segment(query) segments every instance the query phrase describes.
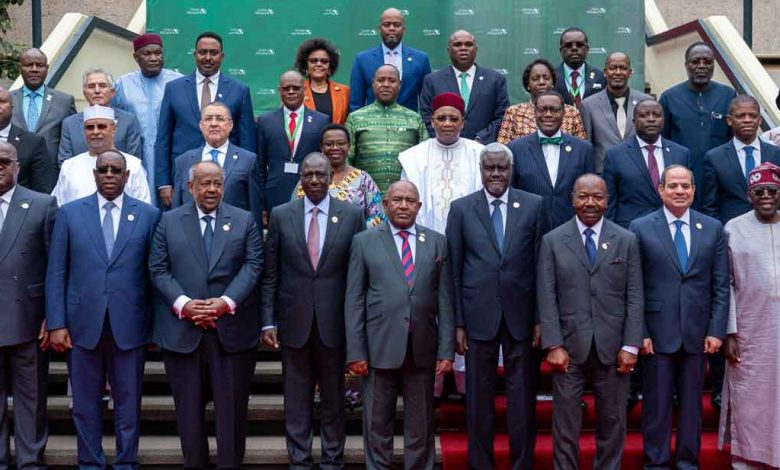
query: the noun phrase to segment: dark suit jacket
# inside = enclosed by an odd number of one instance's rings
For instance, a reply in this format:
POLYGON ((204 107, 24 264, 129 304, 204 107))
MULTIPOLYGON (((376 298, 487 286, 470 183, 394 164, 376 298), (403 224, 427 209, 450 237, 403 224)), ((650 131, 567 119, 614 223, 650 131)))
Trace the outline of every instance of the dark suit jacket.
MULTIPOLYGON (((586 62, 585 67, 585 87, 582 99, 606 89, 606 80, 601 69, 592 66, 586 62)), ((564 97, 565 104, 574 105, 575 101, 568 91, 567 83, 564 71, 563 62, 555 69, 556 79, 556 83, 554 89, 564 97)))
MULTIPOLYGON (((137 118, 134 114, 114 107, 116 122, 116 132, 114 138, 114 145, 116 149, 137 157, 143 160, 143 145, 141 129, 137 118)), ((84 125, 83 112, 68 117, 62 121, 61 136, 58 152, 58 162, 59 166, 67 159, 88 151, 83 125, 84 125)))
MULTIPOLYGON (((704 157, 701 196, 701 212, 712 217, 718 218, 724 225, 733 218, 752 210, 752 206, 747 196, 747 181, 741 168, 733 139, 706 152, 704 157)), ((756 158, 756 166, 767 161, 780 166, 780 148, 759 140, 761 161, 756 158)))
MULTIPOLYGON (((61 132, 61 123, 67 117, 76 113, 74 98, 70 95, 53 89, 47 85, 36 129, 28 129, 23 110, 23 89, 19 88, 10 92, 13 109, 12 123, 23 130, 33 132, 42 137, 46 143, 47 153, 52 164, 57 168, 57 158, 61 132)), ((56 183, 57 174, 55 173, 49 184, 52 189, 56 183)))
POLYGON ((518 341, 531 340, 535 321, 536 275, 535 271, 537 251, 541 238, 543 200, 540 196, 509 188, 503 255, 498 251, 495 233, 492 227, 489 207, 484 189, 453 201, 448 215, 446 232, 454 283, 456 326, 466 328, 468 337, 483 341, 489 341, 496 337, 503 317, 511 336, 518 341))
POLYGON ((60 208, 53 230, 46 282, 47 328, 51 330, 68 327, 74 344, 86 349, 93 349, 99 343, 107 311, 113 336, 120 349, 127 350, 149 343, 151 323, 150 289, 146 264, 152 238, 159 216, 158 209, 124 194, 118 230, 111 256, 107 255, 101 224, 97 194, 89 196, 64 205, 60 208))
MULTIPOLYGON (((186 151, 204 144, 204 140, 199 126, 200 116, 200 98, 197 94, 195 72, 171 81, 166 84, 159 115, 155 148, 155 181, 158 187, 172 185, 174 180, 174 159, 186 151)), ((255 140, 254 119, 250 91, 247 85, 227 75, 224 71, 220 71, 217 95, 213 99, 227 105, 231 112, 234 125, 229 138, 232 143, 249 151, 255 151, 256 145, 255 140)))
POLYGON ((58 175, 57 166, 48 155, 45 140, 38 135, 12 124, 9 133, 8 142, 16 148, 20 167, 18 177, 18 184, 38 192, 50 194, 58 175))
MULTIPOLYGON (((349 111, 351 112, 375 101, 372 85, 374 74, 377 68, 384 64, 384 57, 381 44, 376 47, 359 52, 356 56, 352 66, 349 85, 350 91, 350 101, 349 111)), ((402 44, 402 79, 401 88, 397 99, 397 103, 414 111, 418 111, 418 96, 421 90, 424 77, 432 72, 428 55, 424 52, 412 48, 402 44)))
POLYGON ((718 220, 690 210, 691 233, 690 250, 687 272, 681 270, 672 235, 663 209, 658 209, 652 213, 633 221, 629 229, 637 235, 641 253, 645 291, 645 321, 644 338, 652 338, 654 351, 671 355, 682 348, 689 354, 700 354, 703 349, 705 335, 725 339, 728 316, 730 289, 729 266, 727 243, 722 224, 718 220))
MULTIPOLYGON (((471 139, 477 139, 484 144, 495 142, 503 117, 504 113, 509 104, 506 82, 504 75, 492 69, 477 66, 468 103, 466 104, 465 123, 460 137, 471 139)), ((431 123, 432 109, 432 100, 436 95, 446 92, 460 93, 459 79, 450 65, 430 74, 425 77, 420 95, 420 113, 431 137, 436 137, 431 123)))
POLYGON ((299 173, 293 174, 284 172, 284 163, 292 161, 299 165, 309 153, 319 151, 320 136, 323 129, 331 123, 327 115, 309 109, 304 107, 304 120, 299 141, 292 159, 287 136, 284 126, 284 110, 280 109, 261 115, 257 120, 257 161, 261 184, 263 188, 263 209, 270 212, 275 206, 291 201, 292 193, 299 180, 299 173))
POLYGON ((454 335, 452 281, 445 236, 416 224, 417 237, 413 284, 410 288, 401 267, 400 257, 393 238, 392 230, 386 222, 376 228, 365 231, 355 236, 350 253, 345 309, 347 348, 347 362, 367 360, 371 368, 397 369, 402 367, 407 351, 407 340, 411 334, 414 365, 423 368, 434 368, 437 360, 452 360, 454 356, 454 335))
POLYGON ((304 220, 304 200, 300 199, 278 206, 271 214, 265 246, 265 268, 262 281, 262 326, 277 325, 280 342, 286 346, 300 349, 308 341, 315 321, 322 343, 329 348, 343 348, 345 344, 344 333, 344 300, 346 288, 349 251, 354 235, 365 229, 365 220, 360 209, 348 203, 331 198, 323 247, 316 271, 312 268, 307 250, 304 220))
MULTIPOLYGON (((223 186, 223 201, 231 205, 251 212, 255 217, 256 223, 260 221, 262 192, 259 174, 256 170, 256 154, 229 143, 223 169, 225 174, 223 186)), ((189 178, 189 169, 196 163, 202 160, 203 146, 200 147, 190 150, 179 156, 175 162, 176 166, 172 208, 192 203, 193 199, 187 185, 189 178)))
POLYGON ((259 318, 259 293, 257 286, 262 269, 262 240, 253 216, 248 212, 223 203, 218 207, 210 259, 206 259, 202 234, 195 204, 191 203, 164 213, 155 233, 149 258, 149 268, 152 282, 157 291, 154 316, 154 342, 163 349, 179 353, 192 353, 198 346, 204 331, 187 320, 181 321, 171 309, 179 295, 185 295, 193 299, 203 299, 226 296, 237 304, 235 313, 218 318, 216 327, 219 340, 226 352, 231 353, 257 348, 260 331, 259 318))
POLYGON ((45 317, 44 284, 46 277, 46 266, 52 228, 57 210, 56 198, 32 191, 20 185, 16 185, 0 236, 0 295, 3 305, 2 310, 3 326, 0 330, 0 347, 20 344, 35 340, 38 336, 42 322, 45 317))
POLYGON ((591 271, 582 237, 574 218, 543 237, 539 255, 537 282, 537 299, 541 329, 542 348, 565 346, 573 364, 581 364, 586 361, 594 341, 599 360, 603 365, 615 365, 619 350, 625 345, 638 347, 642 345, 643 312, 644 302, 639 248, 634 234, 605 219, 599 239, 596 264, 591 271))
MULTIPOLYGON (((653 186, 645 160, 636 137, 631 138, 607 151, 604 163, 604 170, 602 175, 607 184, 609 195, 606 217, 627 229, 632 220, 645 215, 661 207, 662 203, 657 188, 653 186)), ((690 167, 690 157, 688 149, 662 137, 663 148, 653 150, 663 152, 665 166, 676 164, 682 165, 686 167, 690 167)), ((659 168, 659 178, 664 169, 659 168)))
POLYGON ((560 151, 560 162, 555 186, 552 185, 537 131, 511 142, 507 145, 514 154, 514 171, 512 187, 542 196, 543 200, 543 213, 546 218, 543 224, 543 234, 569 220, 574 214, 571 198, 574 183, 580 175, 594 172, 594 151, 592 145, 571 135, 564 133, 560 151))

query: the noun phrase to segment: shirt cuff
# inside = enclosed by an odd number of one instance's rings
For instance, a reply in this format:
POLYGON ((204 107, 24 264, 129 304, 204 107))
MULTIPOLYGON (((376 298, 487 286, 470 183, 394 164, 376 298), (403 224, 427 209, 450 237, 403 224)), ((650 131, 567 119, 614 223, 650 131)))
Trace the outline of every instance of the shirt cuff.
POLYGON ((229 308, 229 312, 227 312, 231 315, 234 315, 237 306, 235 302, 230 298, 224 295, 220 297, 223 300, 228 304, 229 308))
POLYGON ((185 295, 181 295, 177 297, 173 305, 173 309, 178 318, 182 320, 182 311, 187 302, 188 302, 192 299, 185 295))
POLYGON ((159 190, 165 188, 172 188, 172 185, 161 185, 163 186, 158 186, 157 189, 159 190))
POLYGON ((638 355, 639 349, 637 348, 638 347, 625 345, 621 348, 622 350, 634 355, 638 355))
POLYGON ((274 325, 266 325, 268 326, 263 326, 261 330, 263 332, 267 330, 274 329, 276 329, 276 326, 274 325))

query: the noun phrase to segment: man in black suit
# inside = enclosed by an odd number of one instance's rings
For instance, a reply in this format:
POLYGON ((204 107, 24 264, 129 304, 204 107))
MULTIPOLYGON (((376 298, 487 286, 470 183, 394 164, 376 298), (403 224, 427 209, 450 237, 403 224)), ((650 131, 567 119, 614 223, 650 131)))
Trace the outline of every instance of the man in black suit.
POLYGON ((496 467, 493 454, 495 410, 496 366, 500 347, 503 353, 507 401, 507 426, 510 438, 510 451, 513 469, 532 469, 535 437, 536 360, 532 348, 538 345, 538 331, 535 327, 535 271, 537 251, 541 237, 543 200, 540 196, 509 188, 513 161, 511 151, 502 144, 494 143, 485 147, 479 156, 483 189, 456 200, 451 204, 446 231, 454 282, 457 350, 466 357, 466 393, 469 452, 469 467, 478 469, 496 467))
POLYGON ((485 144, 495 141, 505 111, 509 103, 505 76, 493 69, 477 66, 475 62, 477 51, 476 40, 472 34, 462 29, 451 35, 448 41, 448 51, 452 65, 433 72, 425 77, 420 97, 420 113, 431 137, 436 137, 431 123, 432 115, 432 99, 442 93, 451 92, 460 94, 466 104, 465 121, 461 136, 485 144))
POLYGON ((564 98, 566 104, 573 105, 579 108, 582 100, 591 95, 602 91, 607 86, 603 71, 586 63, 587 54, 589 50, 588 39, 584 31, 576 27, 572 27, 565 30, 561 35, 559 39, 561 56, 563 60, 560 66, 556 68, 556 80, 555 88, 564 98))
POLYGON ((302 161, 301 184, 305 197, 279 206, 272 212, 265 247, 265 267, 262 285, 263 292, 262 319, 264 343, 275 348, 281 347, 285 400, 285 424, 290 468, 311 468, 312 426, 313 401, 315 385, 319 384, 321 403, 320 409, 322 452, 319 467, 325 469, 342 468, 345 437, 345 426, 343 402, 346 349, 344 334, 344 309, 349 251, 354 235, 365 229, 365 220, 360 209, 348 203, 330 197, 328 193, 333 171, 327 157, 320 153, 311 153, 302 161))
POLYGON ((16 461, 17 468, 45 468, 44 453, 48 435, 46 408, 46 379, 48 372, 48 362, 43 351, 47 348, 49 336, 46 331, 44 293, 44 286, 50 238, 57 207, 56 200, 50 196, 37 193, 17 184, 19 165, 15 147, 5 142, 0 142, 0 280, 0 296, 3 300, 2 314, 3 326, 0 330, 0 468, 11 468, 11 457, 7 410, 9 390, 13 393, 14 409, 14 433, 16 461))
POLYGON ((50 194, 57 176, 57 169, 48 156, 45 142, 43 138, 31 132, 27 131, 12 123, 12 116, 13 108, 10 93, 4 88, 0 86, 0 141, 5 141, 16 148, 19 168, 18 179, 18 184, 34 191, 50 194))
POLYGON ((175 404, 185 468, 204 469, 209 468, 209 449, 206 432, 205 407, 210 395, 214 402, 217 445, 216 468, 239 468, 244 455, 248 400, 251 380, 254 370, 260 328, 257 284, 262 270, 262 240, 253 216, 248 212, 222 202, 223 170, 211 161, 196 163, 190 170, 189 187, 195 201, 164 213, 156 231, 149 256, 150 276, 158 294, 154 315, 154 343, 160 346, 175 404))

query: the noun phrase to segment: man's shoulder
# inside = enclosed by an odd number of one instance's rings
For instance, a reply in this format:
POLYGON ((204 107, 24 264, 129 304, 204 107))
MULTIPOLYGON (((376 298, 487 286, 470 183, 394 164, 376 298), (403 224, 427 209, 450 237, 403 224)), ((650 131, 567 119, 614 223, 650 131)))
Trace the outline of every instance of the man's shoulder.
POLYGON ((269 123, 278 121, 279 117, 284 115, 280 108, 262 113, 257 117, 258 123, 269 123))
POLYGON ((376 53, 379 49, 380 54, 381 52, 381 45, 368 48, 358 52, 355 57, 355 64, 369 59, 369 57, 376 53))
POLYGON ((139 211, 141 213, 149 215, 155 218, 161 212, 157 208, 139 199, 133 197, 126 193, 123 195, 124 203, 133 205, 135 210, 139 211))
POLYGON ((251 212, 232 205, 228 204, 223 201, 220 205, 218 211, 222 211, 226 216, 247 222, 253 220, 253 216, 251 212))
POLYGON ((142 168, 143 164, 141 159, 135 156, 125 152, 120 152, 125 158, 127 162, 128 169, 135 169, 142 168))
POLYGON ((353 216, 357 215, 361 218, 363 217, 363 213, 361 209, 353 204, 346 201, 344 201, 331 197, 330 202, 331 208, 334 210, 339 210, 348 215, 353 216))
POLYGON ((308 118, 310 115, 312 119, 307 122, 316 121, 326 125, 331 123, 330 118, 325 114, 315 110, 304 107, 304 116, 308 118))
MULTIPOLYGON (((238 155, 239 157, 246 158, 256 158, 256 153, 243 148, 229 142, 228 151, 227 149, 228 154, 238 155)), ((197 149, 193 149, 202 151, 203 145, 197 149)))
POLYGON ((627 229, 615 223, 608 219, 603 218, 603 224, 602 231, 605 233, 609 232, 614 233, 616 237, 631 240, 636 238, 635 234, 627 229))
POLYGON ((15 199, 20 200, 22 199, 34 202, 34 203, 45 204, 47 205, 54 201, 56 202, 56 198, 48 194, 38 192, 17 184, 15 187, 14 196, 15 199))
MULTIPOLYGON (((583 151, 592 150, 593 146, 589 141, 581 139, 571 134, 566 133, 562 131, 562 135, 564 138, 564 151, 567 145, 571 145, 574 150, 579 150, 583 151)), ((536 133, 532 133, 531 135, 536 135, 536 133)))
POLYGON ((608 100, 606 88, 602 90, 588 96, 583 99, 579 110, 582 115, 587 111, 594 107, 601 105, 604 101, 605 97, 608 100))
POLYGON ((83 112, 78 112, 68 116, 63 119, 62 123, 62 127, 65 128, 74 127, 72 126, 83 127, 83 112))
POLYGON ((220 71, 220 80, 224 80, 224 81, 229 83, 233 86, 242 89, 246 89, 247 92, 249 88, 247 84, 240 80, 221 70, 220 71))
POLYGON ((427 59, 428 58, 428 54, 422 50, 410 47, 404 44, 403 47, 402 45, 404 55, 414 55, 423 58, 427 59))
POLYGON ((726 142, 710 149, 705 152, 704 157, 705 160, 711 160, 712 164, 717 166, 725 160, 719 155, 725 153, 729 153, 732 149, 736 154, 736 148, 732 139, 731 139, 726 142))
MULTIPOLYGON (((112 107, 114 110, 116 120, 118 121, 117 124, 122 123, 120 122, 130 123, 138 120, 135 114, 116 107, 112 107)), ((83 118, 83 113, 78 113, 81 114, 83 118)))
POLYGON ((415 227, 417 235, 418 243, 424 241, 419 238, 424 234, 424 238, 428 238, 434 242, 442 242, 446 241, 445 235, 431 228, 425 226, 415 222, 415 227))
MULTIPOLYGON (((64 100, 62 101, 74 100, 73 96, 65 92, 48 87, 46 87, 46 91, 45 93, 47 96, 52 96, 52 99, 57 100, 64 100)), ((46 98, 48 101, 48 97, 46 98)))
MULTIPOLYGON (((513 188, 508 188, 510 198, 513 198, 519 202, 528 204, 539 205, 541 206, 543 204, 544 198, 540 195, 519 189, 513 188)), ((483 190, 478 190, 475 194, 479 194, 483 190)))
MULTIPOLYGON (((691 209, 690 212, 690 221, 692 226, 699 230, 704 230, 708 231, 713 230, 720 230, 724 227, 721 221, 713 217, 704 214, 698 211, 691 209)), ((752 210, 747 213, 752 214, 752 210)))

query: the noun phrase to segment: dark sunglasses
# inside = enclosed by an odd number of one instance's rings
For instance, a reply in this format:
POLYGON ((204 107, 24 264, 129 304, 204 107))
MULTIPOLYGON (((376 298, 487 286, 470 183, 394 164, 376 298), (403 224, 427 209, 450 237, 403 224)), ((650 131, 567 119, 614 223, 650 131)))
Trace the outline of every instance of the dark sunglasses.
POLYGON ((780 189, 776 188, 766 188, 760 187, 762 188, 757 188, 751 189, 751 193, 757 197, 764 197, 768 195, 771 197, 777 196, 780 191, 780 189))
POLYGON ((123 174, 126 170, 123 168, 107 166, 96 167, 97 172, 101 174, 106 174, 110 173, 114 175, 119 175, 123 174))
POLYGON ((103 131, 103 130, 107 130, 109 127, 109 125, 104 123, 100 123, 102 124, 86 124, 84 125, 84 129, 88 131, 93 131, 96 129, 103 131))

